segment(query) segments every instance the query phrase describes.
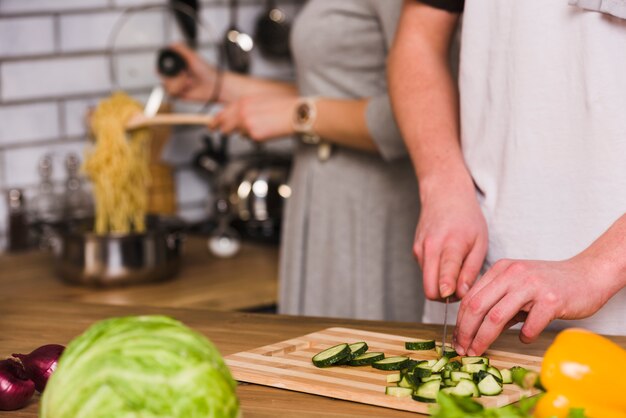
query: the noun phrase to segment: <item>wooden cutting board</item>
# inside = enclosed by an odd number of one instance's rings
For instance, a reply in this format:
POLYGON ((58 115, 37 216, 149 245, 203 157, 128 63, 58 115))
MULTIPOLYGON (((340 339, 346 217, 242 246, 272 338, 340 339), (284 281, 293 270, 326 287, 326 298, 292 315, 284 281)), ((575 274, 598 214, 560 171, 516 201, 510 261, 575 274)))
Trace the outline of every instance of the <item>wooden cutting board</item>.
MULTIPOLYGON (((387 356, 398 355, 406 355, 417 360, 435 359, 437 356, 434 350, 420 351, 409 351, 404 349, 404 342, 417 339, 406 337, 346 328, 335 327, 326 329, 299 337, 227 356, 226 361, 235 379, 240 381, 313 394, 389 408, 428 414, 429 404, 418 402, 411 399, 400 399, 385 395, 386 375, 394 372, 376 370, 369 366, 356 367, 342 366, 321 369, 312 365, 311 358, 320 351, 340 343, 367 342, 370 351, 383 351, 387 356)), ((485 354, 491 359, 491 364, 498 368, 508 368, 517 365, 534 370, 540 370, 542 358, 538 357, 500 351, 489 351, 485 354)), ((502 406, 518 401, 522 396, 531 396, 538 393, 536 389, 524 390, 514 385, 506 384, 501 395, 490 397, 483 397, 478 399, 483 405, 491 407, 502 406)))

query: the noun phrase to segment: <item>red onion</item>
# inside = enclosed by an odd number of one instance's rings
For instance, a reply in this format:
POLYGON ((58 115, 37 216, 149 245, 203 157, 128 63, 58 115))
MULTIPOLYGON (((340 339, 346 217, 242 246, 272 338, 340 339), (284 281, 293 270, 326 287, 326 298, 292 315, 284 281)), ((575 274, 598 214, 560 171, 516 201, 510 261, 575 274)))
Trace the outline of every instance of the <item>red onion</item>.
POLYGON ((59 359, 65 347, 61 345, 53 344, 49 344, 40 347, 28 354, 13 354, 13 357, 19 358, 24 366, 27 376, 34 382, 36 391, 43 392, 49 377, 55 371, 59 359))
POLYGON ((25 406, 34 394, 35 389, 35 385, 33 381, 29 380, 22 365, 16 360, 10 358, 0 361, 0 410, 6 411, 19 409, 25 406))

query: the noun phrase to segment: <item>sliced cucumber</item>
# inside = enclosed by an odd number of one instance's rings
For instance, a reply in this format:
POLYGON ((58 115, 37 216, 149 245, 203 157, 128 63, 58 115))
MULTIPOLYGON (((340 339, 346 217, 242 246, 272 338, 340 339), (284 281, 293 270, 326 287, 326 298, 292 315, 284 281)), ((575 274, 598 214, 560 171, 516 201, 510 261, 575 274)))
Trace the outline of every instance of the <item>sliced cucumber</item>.
POLYGON ((388 386, 385 390, 385 394, 387 395, 394 396, 400 398, 407 398, 412 396, 414 390, 412 388, 408 388, 395 386, 388 386))
POLYGON ((511 370, 507 369, 502 369, 500 370, 502 378, 502 383, 506 384, 510 384, 513 383, 511 370))
POLYGON ((433 374, 432 376, 426 377, 421 378, 421 382, 424 383, 426 382, 435 380, 442 381, 442 376, 438 374, 433 374))
POLYGON ((440 372, 449 361, 450 360, 446 357, 442 357, 431 367, 431 371, 434 373, 436 373, 440 372))
POLYGON ((405 348, 408 350, 430 350, 435 348, 435 341, 433 340, 421 340, 419 341, 405 342, 405 348))
POLYGON ((432 368, 437 362, 439 360, 435 359, 430 359, 432 360, 425 360, 420 362, 420 364, 424 364, 424 363, 428 365, 428 367, 432 368))
POLYGON ((499 395, 502 391, 502 384, 497 381, 494 375, 487 373, 485 377, 477 384, 479 392, 483 395, 492 396, 499 395))
POLYGON ((322 351, 315 355, 312 359, 313 364, 317 367, 323 368, 331 366, 343 360, 350 355, 350 349, 347 343, 342 343, 322 351))
POLYGON ((422 362, 416 366, 413 372, 416 376, 421 378, 430 376, 432 373, 431 366, 429 366, 427 362, 422 362))
POLYGON ((467 357, 463 357, 462 356, 461 361, 463 365, 472 364, 484 364, 489 365, 489 360, 487 357, 473 356, 469 356, 467 357))
POLYGON ((348 364, 351 366, 360 366, 369 365, 377 361, 384 359, 384 353, 380 352, 367 352, 350 360, 348 364))
POLYGON ((351 358, 354 358, 359 356, 363 354, 368 350, 368 346, 366 342, 359 342, 355 343, 349 344, 349 347, 351 351, 351 358))
POLYGON ((402 378, 401 373, 399 372, 395 373, 393 373, 386 376, 386 382, 389 383, 399 383, 402 378))
POLYGON ((404 375, 398 383, 398 387, 409 388, 413 389, 418 386, 416 385, 415 385, 411 378, 407 375, 404 375))
POLYGON ((489 367, 485 364, 481 363, 475 363, 473 364, 466 364, 462 366, 461 371, 466 372, 472 374, 477 373, 480 371, 486 371, 487 367, 489 367))
POLYGON ((478 388, 476 384, 471 380, 461 379, 455 387, 455 395, 464 397, 467 396, 478 397, 480 393, 478 388))
POLYGON ((395 356, 389 357, 377 361, 372 363, 372 367, 382 370, 398 370, 403 369, 408 362, 409 362, 409 358, 404 356, 395 356))
POLYGON ((444 370, 454 371, 459 370, 461 369, 462 365, 460 362, 455 360, 456 361, 451 361, 444 366, 444 370))
POLYGON ((486 372, 492 374, 496 379, 499 383, 503 383, 503 380, 501 372, 496 368, 492 366, 491 366, 487 368, 486 372))
POLYGON ((451 373, 451 380, 458 382, 462 379, 472 380, 472 376, 470 373, 459 371, 454 371, 452 372, 451 373))
POLYGON ((454 349, 450 347, 446 347, 442 354, 442 347, 441 346, 437 346, 435 349, 436 353, 440 356, 446 357, 449 358, 457 357, 459 355, 458 354, 454 349))
POLYGON ((412 398, 417 401, 429 403, 435 403, 437 399, 437 396, 440 389, 440 380, 434 380, 422 384, 422 385, 413 392, 412 398))
POLYGON ((448 379, 444 379, 443 382, 444 386, 449 387, 454 387, 459 383, 451 379, 447 378, 448 379))

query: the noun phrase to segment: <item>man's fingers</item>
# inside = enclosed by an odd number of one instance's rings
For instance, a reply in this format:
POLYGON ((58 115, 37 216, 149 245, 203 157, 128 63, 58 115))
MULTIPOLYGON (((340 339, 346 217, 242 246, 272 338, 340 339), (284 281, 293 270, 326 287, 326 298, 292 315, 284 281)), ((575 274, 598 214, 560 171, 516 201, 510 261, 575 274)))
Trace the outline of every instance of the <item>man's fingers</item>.
POLYGON ((455 293, 457 286, 458 277, 465 257, 466 255, 464 250, 456 246, 448 245, 444 246, 439 265, 439 292, 442 298, 446 298, 455 293))
POLYGON ((537 301, 531 308, 520 332, 520 340, 525 343, 530 343, 537 339, 540 334, 555 317, 553 308, 547 304, 540 301, 537 301))
POLYGON ((461 307, 457 321, 457 325, 455 329, 455 346, 459 354, 464 355, 467 353, 474 338, 486 315, 507 293, 509 287, 509 283, 499 275, 493 278, 486 278, 487 284, 483 284, 480 290, 475 292, 474 289, 461 301, 461 307))
POLYGON ((440 297, 438 282, 439 268, 439 257, 440 251, 438 246, 432 244, 432 242, 428 243, 425 239, 422 243, 423 265, 423 277, 424 291, 427 298, 431 300, 438 300, 440 297))
POLYGON ((485 239, 479 238, 474 244, 471 250, 465 259, 462 266, 457 283, 457 287, 456 291, 459 298, 463 298, 469 291, 471 287, 477 278, 483 265, 487 250, 487 244, 485 239))
POLYGON ((523 292, 511 292, 506 295, 489 310, 472 341, 468 352, 473 353, 472 355, 482 355, 488 348, 509 325, 516 317, 520 310, 527 302, 528 296, 523 292))

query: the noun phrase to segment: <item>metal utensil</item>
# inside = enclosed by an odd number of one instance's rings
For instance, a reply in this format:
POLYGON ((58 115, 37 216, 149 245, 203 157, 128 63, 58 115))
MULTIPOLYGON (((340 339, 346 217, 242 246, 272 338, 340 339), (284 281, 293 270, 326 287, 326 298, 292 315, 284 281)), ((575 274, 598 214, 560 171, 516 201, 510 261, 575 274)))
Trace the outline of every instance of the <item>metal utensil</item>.
POLYGON ((284 12, 277 5, 275 0, 266 0, 266 9, 256 23, 255 34, 255 40, 261 53, 266 57, 272 59, 288 59, 291 57, 289 41, 289 37, 291 26, 284 12))
POLYGON ((241 31, 238 27, 238 0, 230 0, 230 24, 226 32, 223 43, 224 51, 228 65, 231 70, 240 73, 248 73, 250 66, 250 52, 254 46, 254 42, 251 36, 241 31))
POLYGON ((447 333, 448 311, 449 299, 449 297, 446 297, 445 301, 444 318, 443 332, 442 343, 441 356, 439 357, 443 357, 445 354, 446 345, 447 333))

